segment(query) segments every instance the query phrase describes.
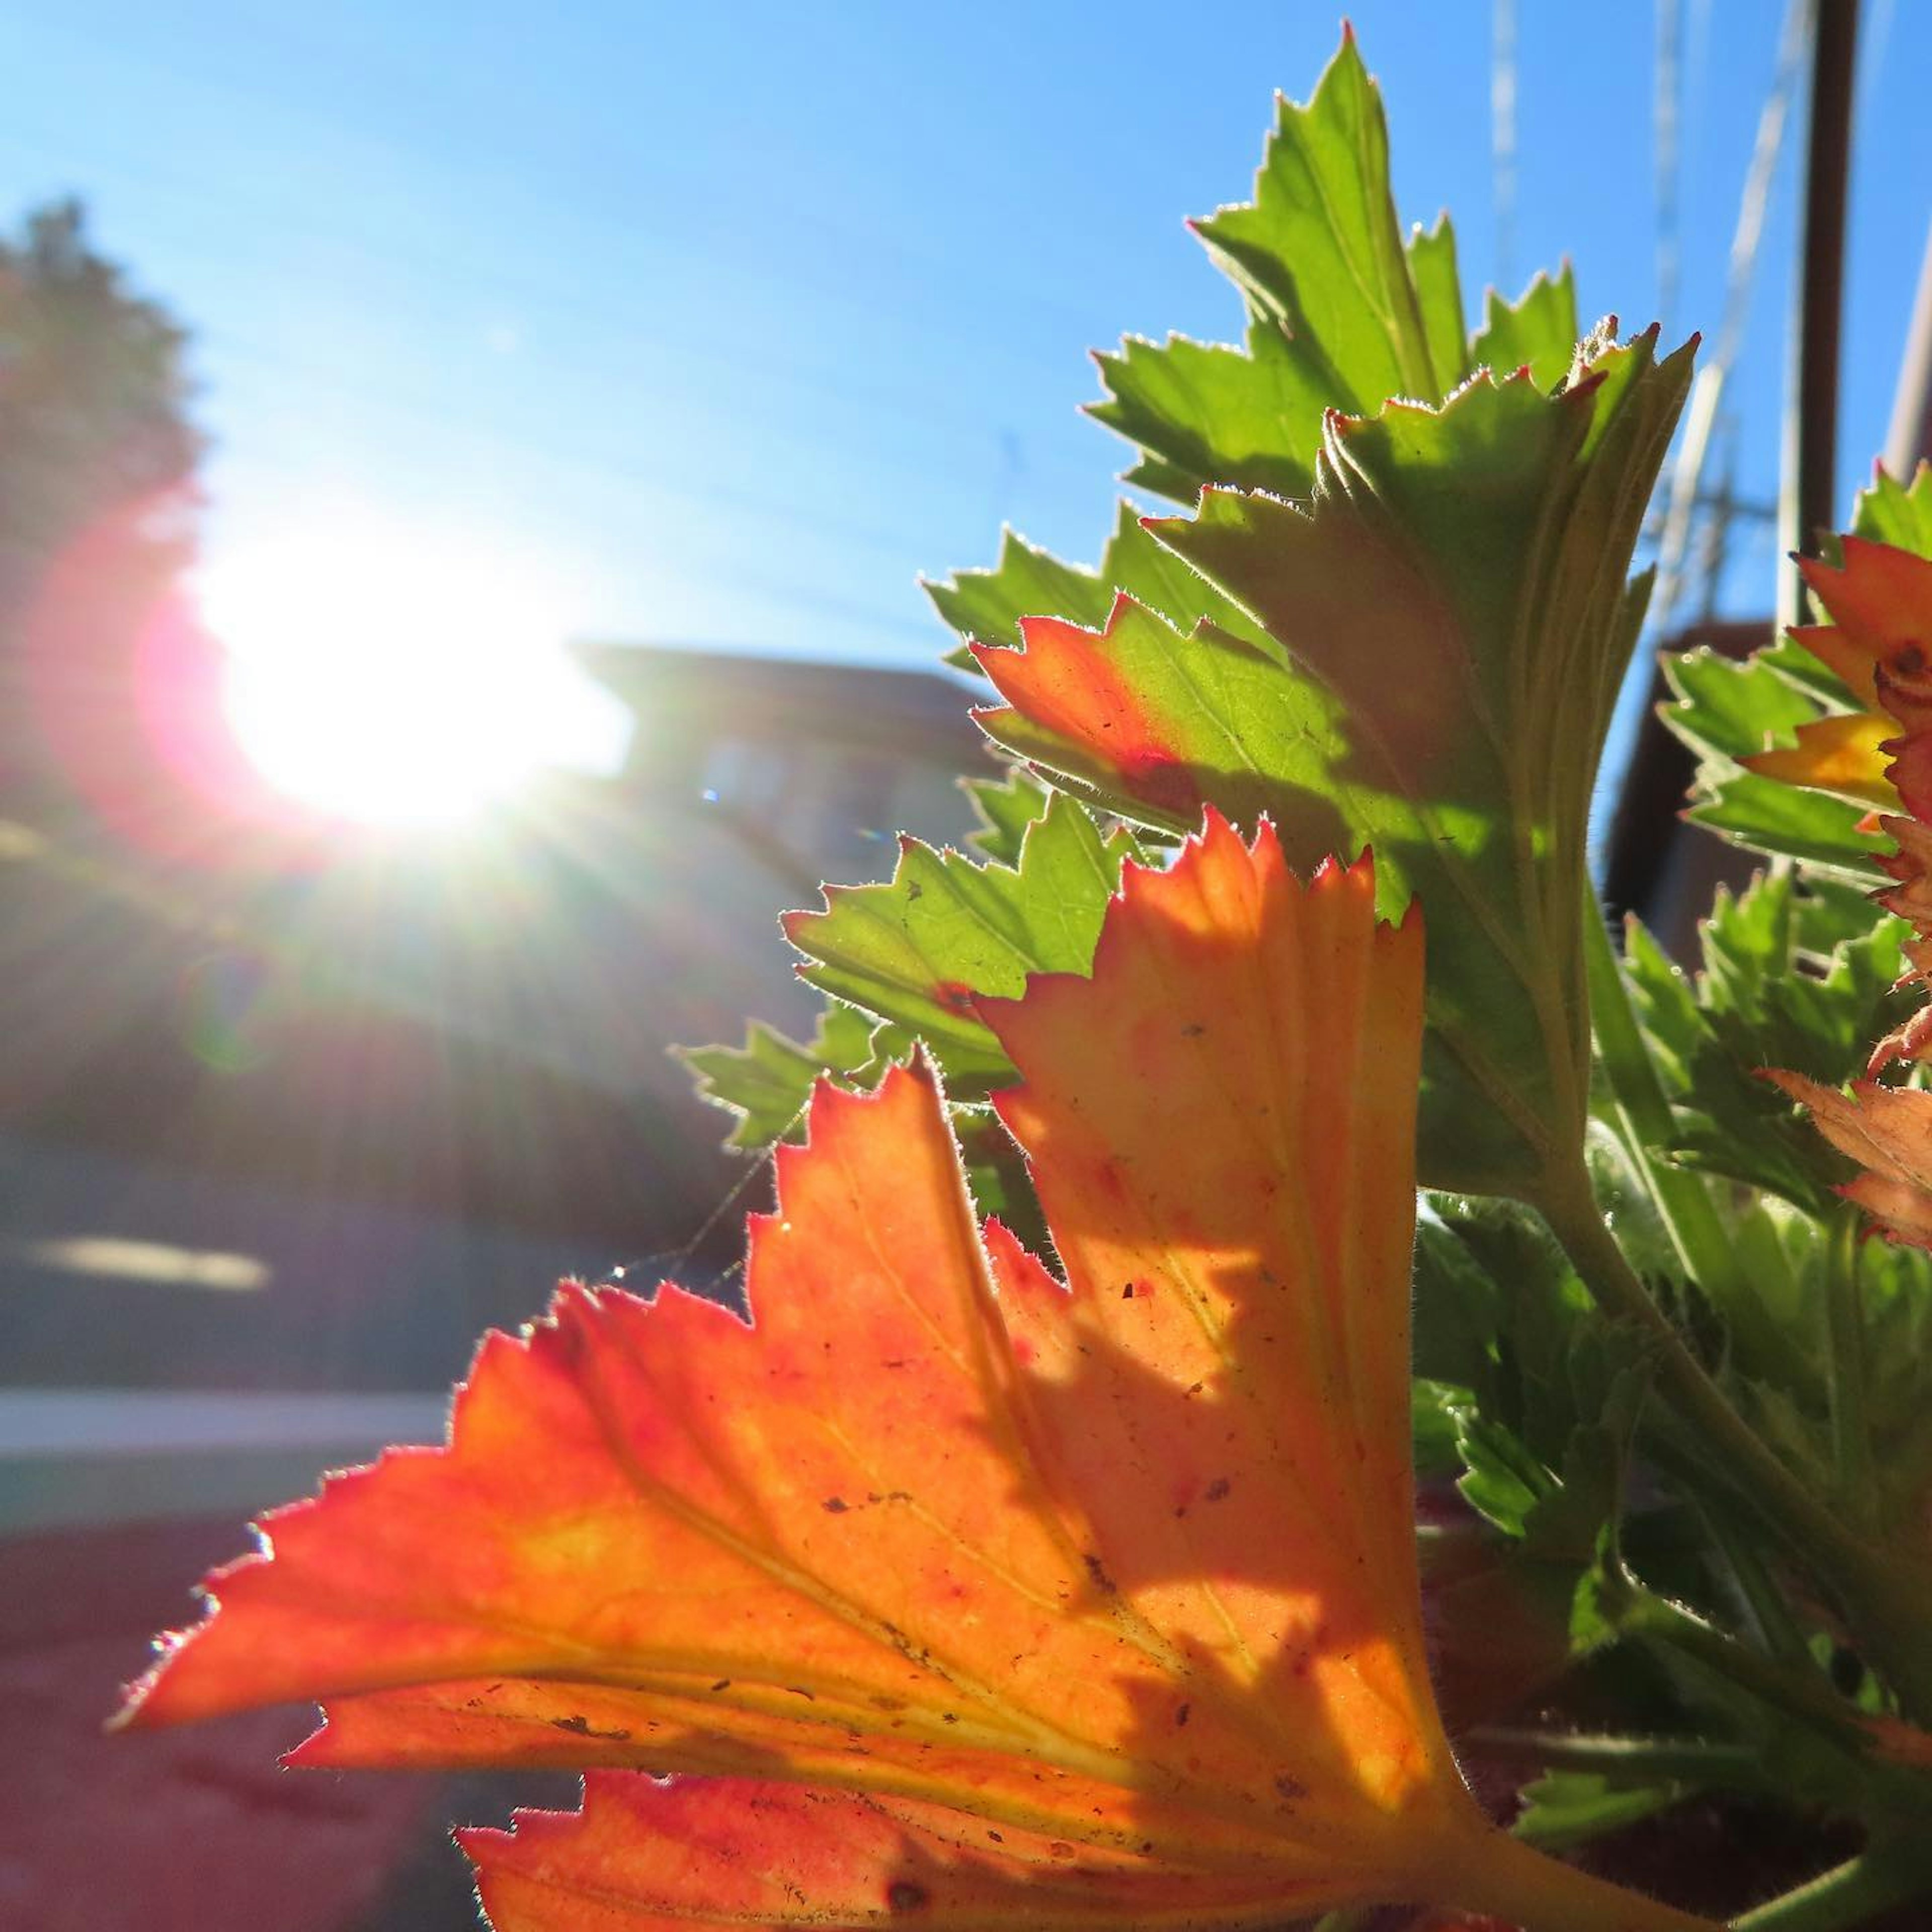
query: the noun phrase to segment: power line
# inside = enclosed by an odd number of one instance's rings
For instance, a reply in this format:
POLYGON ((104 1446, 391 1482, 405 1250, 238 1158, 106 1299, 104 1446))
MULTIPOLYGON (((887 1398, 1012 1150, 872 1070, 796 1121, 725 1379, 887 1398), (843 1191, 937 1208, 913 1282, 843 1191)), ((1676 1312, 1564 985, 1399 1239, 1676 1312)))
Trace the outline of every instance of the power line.
POLYGON ((1657 0, 1657 33, 1654 93, 1654 166, 1657 224, 1656 260, 1658 317, 1667 335, 1672 332, 1678 301, 1681 274, 1680 182, 1682 170, 1681 115, 1683 88, 1685 22, 1682 0, 1657 0))
POLYGON ((1516 189, 1517 22, 1515 0, 1493 0, 1491 88, 1492 154, 1496 229, 1495 256, 1496 285, 1505 295, 1514 290, 1516 189))
POLYGON ((1676 459, 1672 469, 1660 547, 1653 613, 1657 630, 1667 633, 1682 592, 1684 566, 1704 470, 1715 433, 1726 382, 1741 346, 1775 172, 1813 25, 1814 0, 1787 0, 1773 81, 1761 110, 1730 254, 1724 304, 1717 337, 1693 384, 1676 459))

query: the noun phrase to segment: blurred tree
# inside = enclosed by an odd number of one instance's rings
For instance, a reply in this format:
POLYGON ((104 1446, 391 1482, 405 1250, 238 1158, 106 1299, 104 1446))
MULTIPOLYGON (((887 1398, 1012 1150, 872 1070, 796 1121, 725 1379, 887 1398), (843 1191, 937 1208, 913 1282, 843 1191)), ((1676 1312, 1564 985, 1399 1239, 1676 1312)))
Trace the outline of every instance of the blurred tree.
POLYGON ((0 237, 0 796, 9 808, 33 812, 94 792, 95 776, 139 756, 143 642, 193 553, 200 437, 189 419, 185 332, 161 305, 130 290, 122 269, 91 246, 82 205, 69 199, 30 212, 16 237, 0 237))
POLYGON ((202 445, 186 414, 185 332, 158 304, 129 292, 122 268, 89 248, 83 206, 70 199, 30 212, 18 240, 0 238, 0 608, 10 626, 57 550, 100 518, 141 503, 157 514, 154 541, 167 562, 177 566, 187 557, 193 472, 202 445))

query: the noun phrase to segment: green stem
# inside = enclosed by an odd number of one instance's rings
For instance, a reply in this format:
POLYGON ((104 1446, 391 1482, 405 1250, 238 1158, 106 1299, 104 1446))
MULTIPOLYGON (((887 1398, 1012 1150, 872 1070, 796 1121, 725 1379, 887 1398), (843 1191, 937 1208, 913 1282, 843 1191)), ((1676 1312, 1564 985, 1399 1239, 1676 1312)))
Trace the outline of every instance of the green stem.
POLYGON ((1483 1834, 1450 1869, 1439 1864, 1432 1872, 1432 1895, 1467 1911, 1490 1914, 1527 1932, 1718 1932, 1713 1922, 1599 1879, 1538 1851, 1503 1831, 1492 1830, 1483 1834))
POLYGON ((1562 1733, 1497 1726, 1478 1726, 1459 1736, 1458 1744, 1466 1754, 1528 1758, 1546 1767, 1632 1779, 1660 1779, 1756 1787, 1763 1783, 1761 1754, 1746 1747, 1693 1739, 1562 1733))
POLYGON ((1720 1494, 1700 1471, 1684 1472, 1684 1478, 1696 1495, 1697 1509, 1716 1550, 1729 1568, 1765 1650, 1788 1667, 1804 1668, 1810 1663, 1810 1652, 1804 1634, 1792 1616, 1787 1600, 1768 1574, 1756 1547, 1732 1520, 1731 1499, 1727 1494, 1720 1494))
POLYGON ((1713 1674, 1744 1689, 1760 1702, 1785 1713, 1858 1756, 1868 1755, 1873 1741, 1856 1713, 1815 1669, 1794 1670, 1742 1643, 1690 1612, 1648 1590, 1627 1574, 1618 1574, 1605 1586, 1604 1608, 1621 1633, 1664 1644, 1713 1674))
POLYGON ((1826 1334, 1828 1359, 1827 1377, 1835 1464, 1840 1494, 1860 1513, 1870 1496, 1873 1478, 1870 1436, 1866 1399, 1864 1312, 1860 1276, 1861 1241, 1859 1210, 1848 1204, 1839 1211, 1832 1229, 1827 1269, 1826 1334))
POLYGON ((1805 1884, 1745 1913, 1732 1921, 1732 1932, 1839 1932, 1839 1928, 1852 1927, 1888 1907, 1932 1892, 1932 1870, 1922 1849, 1908 1856, 1894 1844, 1876 1845, 1805 1884))

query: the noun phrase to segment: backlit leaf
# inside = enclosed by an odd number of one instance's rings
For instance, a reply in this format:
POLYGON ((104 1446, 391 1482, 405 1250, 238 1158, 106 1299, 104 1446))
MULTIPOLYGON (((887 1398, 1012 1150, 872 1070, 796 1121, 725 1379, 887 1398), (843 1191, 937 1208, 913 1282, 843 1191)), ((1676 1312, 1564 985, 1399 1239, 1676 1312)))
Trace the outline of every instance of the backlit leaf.
POLYGON ((1568 374, 1580 334, 1573 272, 1567 264, 1553 279, 1540 273, 1516 304, 1506 303, 1493 289, 1487 295, 1484 323, 1470 346, 1471 365, 1486 366, 1499 378, 1526 368, 1535 386, 1547 392, 1568 374))
POLYGON ((1920 461, 1908 485, 1880 470, 1870 487, 1860 493, 1856 508, 1852 530, 1860 538, 1898 547, 1923 557, 1932 557, 1932 462, 1920 461))
POLYGON ((824 912, 788 914, 783 922, 788 937, 806 958, 802 975, 830 994, 916 1031, 941 1063, 957 1097, 982 1096, 1010 1075, 1010 1064, 976 1005, 980 996, 1017 994, 1030 973, 1086 970, 1120 871, 1123 842, 1105 840, 1089 813, 1074 799, 1058 794, 1024 837, 1016 867, 977 864, 964 855, 906 839, 893 880, 881 885, 827 887, 824 912))
POLYGON ((671 1780, 604 1772, 588 1775, 580 1814, 519 1813, 514 1832, 472 1829, 458 1834, 478 1868, 479 1896, 495 1924, 519 1932, 590 1932, 590 1928, 668 1932, 691 1926, 859 1926, 899 1919, 935 1928, 1111 1928, 1204 1914, 1228 1928, 1274 1922, 1263 1888, 1252 1880, 1148 1868, 1144 1861, 1106 1855, 1010 1825, 997 1828, 934 1806, 739 1779, 671 1780))
POLYGON ((850 1006, 832 1001, 823 1010, 811 1040, 796 1042, 760 1022, 748 1024, 743 1047, 710 1046, 676 1048, 676 1055, 694 1072, 700 1096, 739 1117, 726 1144, 741 1149, 761 1150, 800 1129, 813 1085, 823 1075, 851 1078, 874 1063, 876 1022, 850 1006))
POLYGON ((997 778, 972 778, 962 782, 981 821, 981 827, 970 836, 969 842, 980 856, 1008 866, 1017 867, 1026 833, 1034 822, 1045 815, 1052 795, 1048 790, 1022 766, 1014 765, 997 778))
POLYGON ((1802 954, 1800 942, 1801 889, 1789 874, 1762 875, 1741 896, 1720 887, 1700 933, 1701 970, 1685 976, 1640 928, 1633 926, 1625 951, 1634 998, 1674 1113, 1678 1136, 1661 1150, 1690 1164, 1772 1190, 1816 1214, 1827 1214, 1847 1170, 1759 1077, 1765 1066, 1784 1066, 1815 1079, 1832 1081, 1865 1058, 1871 1042, 1901 1021, 1910 1004, 1894 986, 1906 964, 1901 944, 1910 928, 1865 907, 1862 930, 1821 959, 1802 954))
POLYGON ((754 1226, 746 1288, 754 1324, 667 1285, 654 1302, 572 1286, 526 1337, 486 1343, 440 1450, 399 1451, 268 1522, 268 1547, 210 1579, 217 1611, 141 1688, 137 1720, 160 1722, 309 1695, 330 1702, 300 1762, 592 1764, 752 1780, 734 1791, 598 1780, 580 1821, 527 1820, 516 1839, 478 1840, 484 1883, 503 1932, 802 1914, 838 1925, 928 1905, 940 1924, 1190 1911, 1232 1926, 1340 1903, 1484 1891, 1497 1842, 1458 1778, 1430 1700, 1420 1624, 1406 1429, 1412 1142, 1422 995, 1420 923, 1378 928, 1366 865, 1296 884, 1270 833, 1250 849, 1218 820, 1168 873, 1130 870, 1086 977, 1054 974, 982 1010, 1023 1079, 998 1104, 1032 1163, 1066 1285, 992 1224, 981 1245, 937 1089, 918 1070, 896 1069, 871 1098, 821 1088, 806 1145, 779 1149, 778 1208, 754 1226))
POLYGON ((1063 565, 1010 531, 1004 540, 1000 561, 992 571, 960 571, 949 583, 926 585, 936 608, 963 641, 947 662, 976 672, 979 663, 966 646, 974 642, 1018 643, 1022 619, 1040 614, 1059 614, 1096 626, 1103 622, 1118 594, 1125 593, 1185 628, 1204 618, 1243 635, 1253 630, 1246 616, 1148 533, 1132 505, 1121 502, 1097 569, 1090 570, 1063 565))
POLYGON ((1388 907, 1412 893, 1455 912, 1432 952, 1422 1162, 1429 1180, 1491 1191, 1528 1190, 1580 1144, 1587 1044, 1580 963, 1585 822, 1591 776, 1642 605, 1622 581, 1642 506, 1684 393, 1688 356, 1654 363, 1648 337, 1620 348, 1596 344, 1562 392, 1546 397, 1528 380, 1474 379, 1439 411, 1394 404, 1372 422, 1330 418, 1310 508, 1219 489, 1204 494, 1198 518, 1155 523, 1155 532, 1250 616, 1244 636, 1208 622, 1191 633, 1124 598, 1098 634, 1080 622, 1036 618, 1022 624, 1024 650, 976 651, 1006 706, 976 714, 996 740, 1126 815, 1184 830, 1207 802, 1246 821, 1267 811, 1299 862, 1372 842, 1388 907))
POLYGON ((1438 400, 1456 382, 1462 369, 1436 369, 1433 347, 1389 192, 1388 133, 1378 88, 1365 68, 1351 34, 1343 42, 1305 106, 1282 97, 1250 202, 1226 207, 1195 226, 1203 242, 1241 289, 1252 315, 1276 323, 1305 363, 1321 406, 1371 410, 1392 396, 1438 400))

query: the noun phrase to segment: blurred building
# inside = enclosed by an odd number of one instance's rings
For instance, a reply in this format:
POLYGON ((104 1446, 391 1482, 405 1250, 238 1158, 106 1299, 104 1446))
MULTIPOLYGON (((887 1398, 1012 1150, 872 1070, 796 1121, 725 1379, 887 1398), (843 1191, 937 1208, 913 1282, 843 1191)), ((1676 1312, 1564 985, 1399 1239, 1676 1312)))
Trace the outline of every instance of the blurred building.
POLYGON ((316 1467, 363 1454, 397 1432, 396 1399, 415 1395, 430 1431, 482 1327, 527 1318, 561 1272, 602 1275, 620 1263, 714 1276, 737 1253, 742 1208, 761 1204, 761 1178, 691 1247, 748 1166, 719 1149, 727 1121, 694 1099, 669 1046, 736 1038, 754 1014, 793 1030, 808 1024, 814 998, 794 981, 774 920, 826 880, 862 880, 890 872, 897 831, 956 842, 972 823, 957 777, 984 760, 959 683, 939 675, 600 644, 584 658, 637 718, 631 757, 614 781, 557 778, 460 831, 418 838, 253 841, 238 858, 176 838, 153 848, 127 832, 128 814, 35 806, 0 829, 0 1531, 131 1513, 247 1507, 306 1488, 316 1467))

